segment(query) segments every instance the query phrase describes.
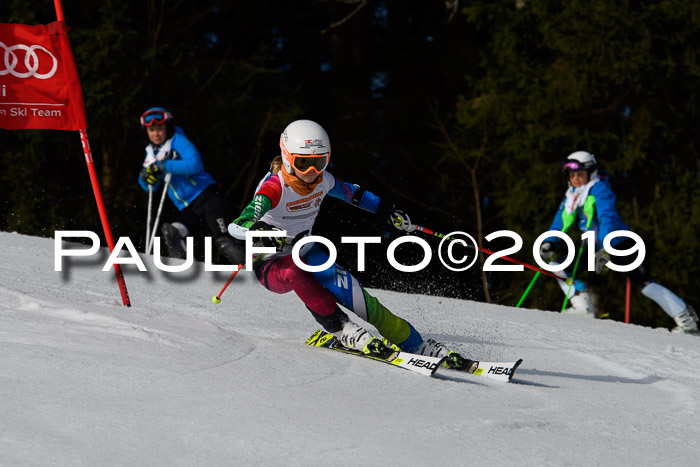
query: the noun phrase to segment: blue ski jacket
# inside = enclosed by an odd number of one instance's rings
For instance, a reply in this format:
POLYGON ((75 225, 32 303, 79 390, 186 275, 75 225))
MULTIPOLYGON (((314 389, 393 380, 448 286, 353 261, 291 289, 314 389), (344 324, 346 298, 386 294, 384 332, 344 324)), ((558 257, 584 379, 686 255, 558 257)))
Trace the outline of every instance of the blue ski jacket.
MULTIPOLYGON (((616 196, 612 191, 607 173, 601 172, 599 175, 600 180, 590 188, 589 196, 594 196, 595 200, 595 206, 594 217, 589 230, 595 230, 596 246, 596 250, 602 248, 605 237, 611 232, 619 230, 625 230, 629 231, 630 227, 624 223, 615 206, 616 196)), ((564 224, 563 220, 566 198, 564 198, 560 205, 549 230, 561 231, 564 224)), ((575 223, 582 232, 586 231, 587 219, 582 208, 578 208, 576 214, 577 218, 575 223)), ((621 236, 611 240, 611 246, 615 247, 628 237, 621 236)), ((561 240, 556 237, 548 237, 545 242, 557 243, 561 240)), ((572 190, 575 188, 571 187, 568 189, 572 190)))
MULTIPOLYGON (((186 207, 209 186, 216 183, 212 176, 204 170, 200 154, 196 147, 186 136, 183 130, 179 127, 175 127, 173 136, 171 140, 171 148, 170 157, 162 162, 162 170, 172 173, 171 179, 168 188, 168 195, 171 200, 180 211, 186 207)), ((148 192, 148 184, 139 177, 138 182, 144 190, 148 192)), ((153 185, 155 191, 159 186, 160 182, 153 185)), ((157 154, 157 148, 153 148, 157 154)))

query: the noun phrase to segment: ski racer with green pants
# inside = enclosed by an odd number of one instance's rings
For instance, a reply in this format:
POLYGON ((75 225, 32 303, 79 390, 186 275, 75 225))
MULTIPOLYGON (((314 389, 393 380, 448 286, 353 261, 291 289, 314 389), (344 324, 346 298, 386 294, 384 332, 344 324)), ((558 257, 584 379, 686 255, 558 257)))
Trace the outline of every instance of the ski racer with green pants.
MULTIPOLYGON (((253 230, 283 230, 287 232, 286 238, 265 237, 263 243, 277 247, 276 253, 254 256, 253 268, 260 283, 270 291, 281 294, 294 291, 310 311, 315 319, 326 331, 335 335, 344 346, 368 354, 380 352, 393 345, 403 351, 447 358, 446 365, 457 368, 472 363, 433 339, 424 340, 419 333, 408 321, 395 315, 365 290, 347 270, 337 264, 319 272, 308 272, 297 266, 292 258, 291 252, 294 241, 310 234, 324 198, 329 195, 374 213, 387 212, 389 220, 397 229, 409 232, 415 230, 408 217, 401 210, 385 209, 379 197, 357 186, 339 180, 326 170, 331 152, 329 137, 320 124, 309 120, 297 120, 287 126, 280 138, 281 155, 273 160, 270 171, 260 182, 252 200, 229 228, 231 235, 241 226, 253 230), (381 340, 351 320, 338 304, 343 306, 374 326, 386 340, 381 340)), ((306 265, 315 266, 326 264, 329 255, 314 243, 307 243, 300 249, 300 256, 306 265)))

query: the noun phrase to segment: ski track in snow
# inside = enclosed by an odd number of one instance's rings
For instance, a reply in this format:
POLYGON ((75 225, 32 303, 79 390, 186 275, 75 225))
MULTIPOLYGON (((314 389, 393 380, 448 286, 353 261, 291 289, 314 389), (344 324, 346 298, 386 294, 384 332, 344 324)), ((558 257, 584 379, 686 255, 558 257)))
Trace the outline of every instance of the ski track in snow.
POLYGON ((229 273, 206 273, 198 263, 196 271, 168 275, 155 270, 151 256, 141 256, 150 272, 142 273, 129 264, 123 267, 133 307, 123 308, 113 273, 100 272, 107 255, 103 248, 98 258, 65 259, 64 272, 54 272, 54 240, 0 232, 0 461, 0 465, 305 465, 323 460, 340 466, 373 465, 531 465, 535 466, 598 465, 697 465, 700 431, 700 338, 620 323, 444 298, 371 290, 390 309, 410 320, 424 336, 442 340, 469 357, 489 361, 525 359, 510 385, 441 369, 433 379, 371 361, 303 345, 318 326, 296 296, 269 294, 245 271, 236 278, 216 307, 210 297, 220 290, 229 273))

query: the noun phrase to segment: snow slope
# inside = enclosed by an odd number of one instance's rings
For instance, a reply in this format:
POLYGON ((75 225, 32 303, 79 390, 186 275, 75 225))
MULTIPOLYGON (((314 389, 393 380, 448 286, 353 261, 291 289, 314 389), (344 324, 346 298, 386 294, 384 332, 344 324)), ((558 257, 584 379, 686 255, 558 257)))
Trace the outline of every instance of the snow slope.
POLYGON ((481 360, 525 359, 511 384, 443 371, 433 379, 374 362, 306 346, 303 342, 318 326, 295 295, 272 295, 256 283, 252 273, 240 273, 217 306, 210 303, 229 273, 206 273, 201 264, 186 273, 168 274, 155 270, 150 257, 142 257, 150 272, 124 267, 133 307, 123 308, 113 274, 100 272, 107 255, 66 260, 63 272, 54 272, 54 240, 0 232, 0 466, 28 465, 99 466, 120 465, 306 465, 312 463, 343 466, 400 465, 635 465, 697 466, 700 452, 700 338, 620 323, 443 298, 374 291, 384 304, 413 323, 424 335, 448 342, 467 356, 481 360))

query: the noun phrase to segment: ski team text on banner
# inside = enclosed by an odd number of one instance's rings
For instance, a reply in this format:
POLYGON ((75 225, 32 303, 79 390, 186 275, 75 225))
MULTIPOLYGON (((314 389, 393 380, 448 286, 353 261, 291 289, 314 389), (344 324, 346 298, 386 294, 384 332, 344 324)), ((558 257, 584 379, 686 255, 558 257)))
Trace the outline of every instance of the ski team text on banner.
MULTIPOLYGON (((78 131, 103 229, 110 252, 114 251, 115 245, 88 140, 86 116, 80 82, 69 41, 61 0, 54 0, 57 21, 44 25, 0 24, 0 128, 11 130, 34 129, 49 129, 78 131)), ((120 265, 115 264, 114 269, 123 303, 127 308, 131 305, 120 265)))
POLYGON ((78 130, 87 128, 86 120, 80 83, 65 29, 65 22, 56 21, 46 25, 0 24, 0 128, 11 130, 24 129, 41 129, 78 130))

